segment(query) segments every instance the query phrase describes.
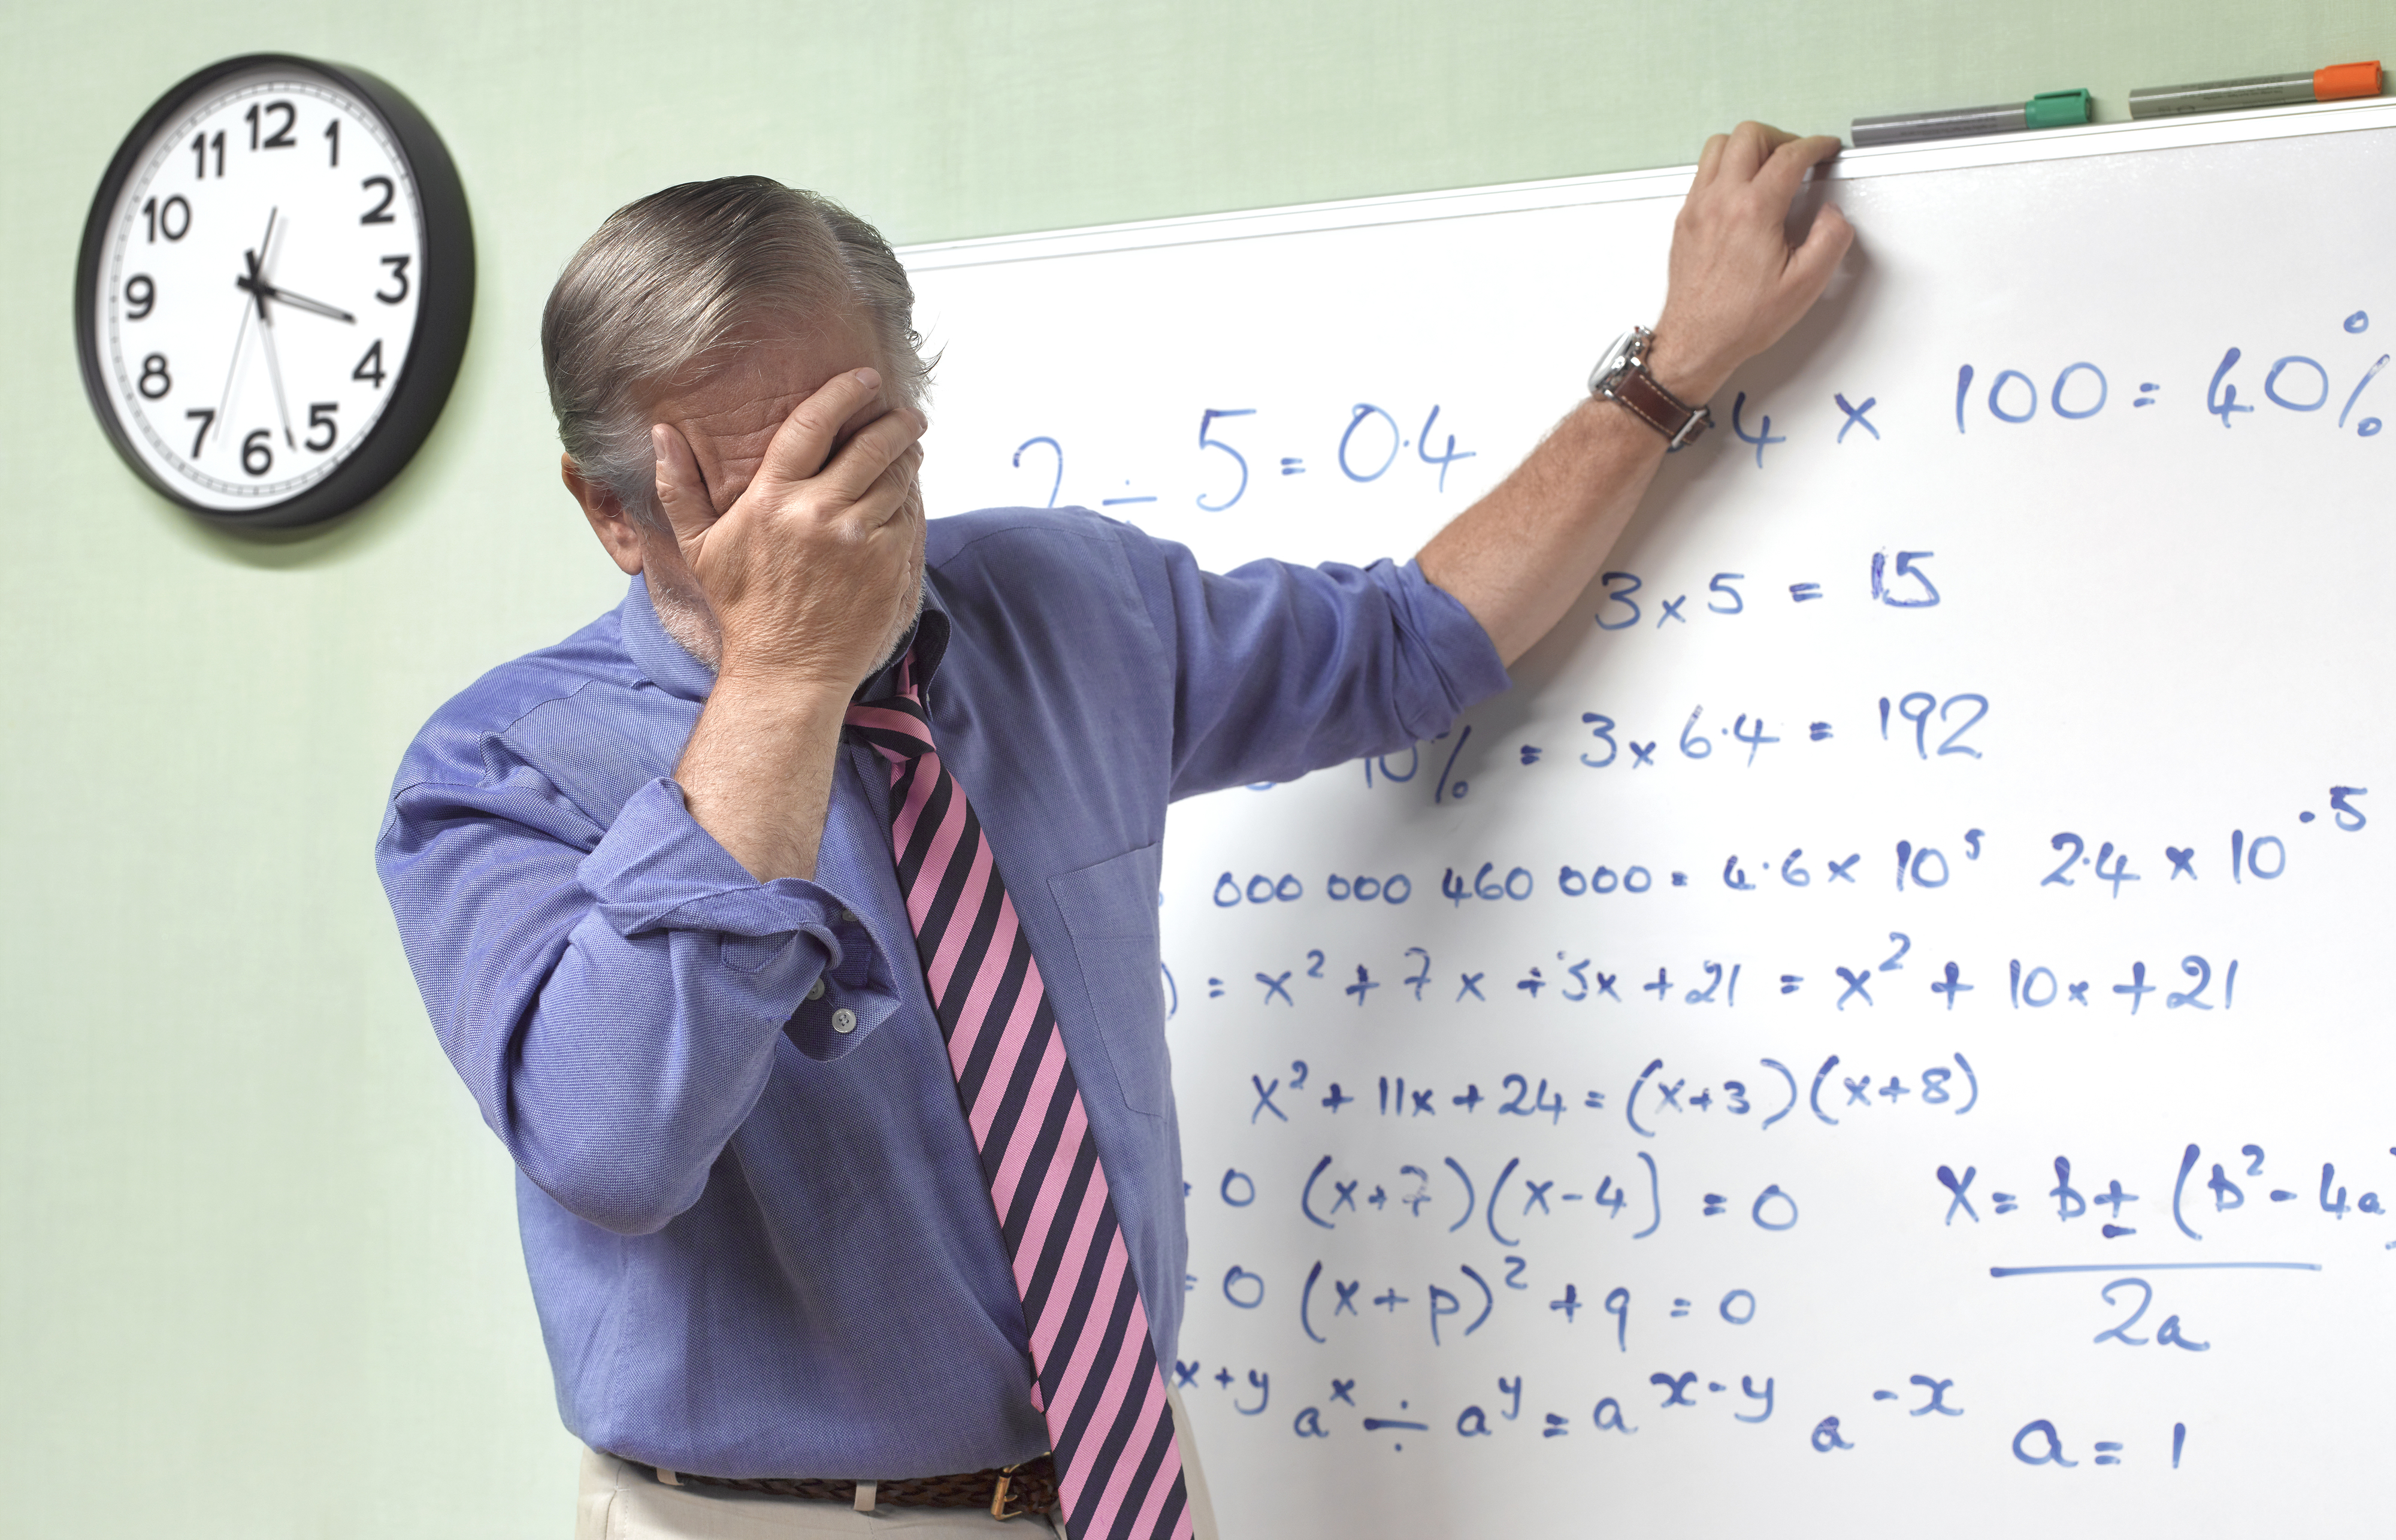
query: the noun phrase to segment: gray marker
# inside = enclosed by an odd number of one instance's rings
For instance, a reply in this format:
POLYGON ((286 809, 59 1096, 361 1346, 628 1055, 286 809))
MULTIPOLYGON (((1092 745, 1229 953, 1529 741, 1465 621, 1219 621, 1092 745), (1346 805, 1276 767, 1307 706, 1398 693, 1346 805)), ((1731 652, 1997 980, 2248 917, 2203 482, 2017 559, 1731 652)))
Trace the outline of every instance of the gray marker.
POLYGON ((2093 105, 2089 91, 2081 88, 2040 93, 2024 103, 1857 118, 1851 125, 1851 140, 1857 148, 2082 125, 2091 121, 2093 105))
POLYGON ((2138 88, 2129 94, 2129 111, 2135 120, 2184 113, 2243 110, 2379 95, 2382 75, 2378 60, 2325 67, 2322 70, 2164 87, 2138 88))

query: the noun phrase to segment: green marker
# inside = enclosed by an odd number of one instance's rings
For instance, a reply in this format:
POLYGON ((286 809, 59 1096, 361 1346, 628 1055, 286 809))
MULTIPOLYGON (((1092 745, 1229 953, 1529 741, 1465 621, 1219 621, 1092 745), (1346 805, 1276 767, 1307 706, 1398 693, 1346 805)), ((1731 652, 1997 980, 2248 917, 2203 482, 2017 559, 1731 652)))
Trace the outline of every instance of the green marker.
POLYGON ((2135 89, 2129 95, 2129 110, 2133 118, 2240 110, 2376 96, 2381 93, 2381 66, 2376 60, 2303 72, 2185 86, 2135 89))
POLYGON ((1851 125, 1852 143, 1858 147, 1902 143, 2081 125, 2091 121, 2094 107, 2089 90, 2082 88, 2040 93, 2024 103, 1857 118, 1851 125))

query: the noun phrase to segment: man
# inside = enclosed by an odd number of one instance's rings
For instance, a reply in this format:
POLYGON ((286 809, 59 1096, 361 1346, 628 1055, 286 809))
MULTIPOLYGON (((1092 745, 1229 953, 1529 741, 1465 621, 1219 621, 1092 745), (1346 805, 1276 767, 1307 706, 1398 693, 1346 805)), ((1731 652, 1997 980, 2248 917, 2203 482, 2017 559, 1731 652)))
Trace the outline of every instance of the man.
POLYGON ((1821 291, 1851 235, 1829 208, 1792 248, 1783 224, 1804 171, 1837 148, 1750 124, 1708 142, 1672 243, 1670 293, 1643 363, 1572 411, 1510 477, 1407 564, 1198 572, 1186 550, 1081 511, 992 511, 926 524, 917 490, 924 382, 904 274, 874 232, 828 203, 756 178, 670 189, 614 215, 559 278, 543 323, 566 484, 632 587, 622 605, 568 640, 494 670, 433 715, 400 768, 378 862, 441 1042, 518 1164, 521 1230, 565 1421, 585 1442, 582 1536, 855 1533, 899 1506, 927 1526, 971 1532, 1028 1507, 1075 1537, 1210 1532, 1191 1443, 1165 1386, 1183 1299, 1184 1215, 1156 949, 1158 843, 1171 797, 1303 772, 1440 733, 1566 611, 1601 564, 1691 408, 1796 321, 1821 291))

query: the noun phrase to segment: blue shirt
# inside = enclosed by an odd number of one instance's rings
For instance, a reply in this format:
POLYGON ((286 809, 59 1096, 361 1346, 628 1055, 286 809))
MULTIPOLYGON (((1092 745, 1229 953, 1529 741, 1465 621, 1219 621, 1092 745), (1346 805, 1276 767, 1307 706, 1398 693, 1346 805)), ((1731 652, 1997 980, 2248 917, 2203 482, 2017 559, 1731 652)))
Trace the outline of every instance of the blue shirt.
MULTIPOLYGON (((587 1443, 634 1461, 714 1475, 898 1478, 1002 1467, 1044 1451, 1019 1301, 918 963, 888 843, 886 765, 869 748, 843 747, 814 880, 758 883, 689 816, 672 773, 713 677, 665 634, 638 578, 619 607, 566 640, 491 671, 437 711, 406 753, 378 843, 377 863, 439 1041, 517 1165, 521 1236, 565 1424, 587 1443)), ((1109 1179, 1160 1359, 1171 1362, 1184 1298, 1185 1216, 1158 949, 1160 843, 1171 798, 1305 772, 1439 734, 1464 707, 1505 686, 1503 668, 1478 623, 1412 565, 1298 567, 1268 561, 1209 576, 1183 548, 1085 511, 1008 510, 932 522, 918 657, 940 653, 927 689, 936 742, 978 814, 1047 986, 1109 1179)))

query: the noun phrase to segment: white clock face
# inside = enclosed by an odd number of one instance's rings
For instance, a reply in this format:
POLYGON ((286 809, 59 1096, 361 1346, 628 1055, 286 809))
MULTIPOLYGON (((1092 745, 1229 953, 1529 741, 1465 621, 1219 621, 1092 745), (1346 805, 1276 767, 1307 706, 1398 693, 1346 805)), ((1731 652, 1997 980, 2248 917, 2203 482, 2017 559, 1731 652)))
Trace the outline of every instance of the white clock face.
POLYGON ((108 401, 142 462, 196 506, 227 513, 256 511, 287 500, 327 478, 367 436, 395 392, 414 337, 425 255, 419 194, 391 131, 366 105, 321 80, 259 74, 220 82, 177 114, 138 155, 112 217, 90 303, 108 401))

